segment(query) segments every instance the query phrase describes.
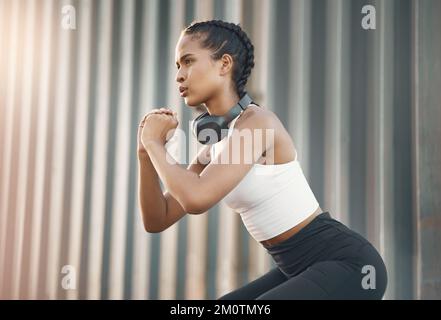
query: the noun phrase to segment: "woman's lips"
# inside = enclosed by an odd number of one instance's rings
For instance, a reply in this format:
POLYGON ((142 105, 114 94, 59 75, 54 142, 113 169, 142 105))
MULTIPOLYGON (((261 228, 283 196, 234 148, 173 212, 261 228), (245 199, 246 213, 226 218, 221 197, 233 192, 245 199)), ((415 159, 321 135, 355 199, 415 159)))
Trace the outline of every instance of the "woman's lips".
POLYGON ((186 89, 181 92, 180 93, 181 98, 182 97, 186 97, 187 95, 187 91, 189 90, 186 89))

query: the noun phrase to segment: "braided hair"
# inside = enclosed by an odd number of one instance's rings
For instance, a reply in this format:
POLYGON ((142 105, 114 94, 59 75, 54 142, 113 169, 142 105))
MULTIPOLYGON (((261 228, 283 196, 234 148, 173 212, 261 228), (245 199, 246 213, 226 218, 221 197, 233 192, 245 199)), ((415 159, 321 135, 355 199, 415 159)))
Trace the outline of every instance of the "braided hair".
POLYGON ((232 78, 236 92, 241 99, 246 93, 245 86, 254 66, 254 47, 247 35, 238 24, 230 23, 220 20, 208 20, 210 21, 194 22, 182 31, 184 35, 191 35, 194 37, 204 36, 201 42, 202 47, 213 51, 211 56, 214 60, 218 60, 225 54, 232 56, 234 62, 233 67, 232 78))

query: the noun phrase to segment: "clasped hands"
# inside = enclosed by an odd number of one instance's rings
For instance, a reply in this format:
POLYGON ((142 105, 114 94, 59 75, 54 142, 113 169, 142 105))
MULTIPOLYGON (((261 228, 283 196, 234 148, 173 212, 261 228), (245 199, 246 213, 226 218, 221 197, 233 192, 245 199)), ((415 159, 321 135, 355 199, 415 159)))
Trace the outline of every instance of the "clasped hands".
POLYGON ((138 153, 142 153, 147 152, 145 146, 149 142, 156 141, 162 143, 164 146, 168 140, 172 137, 179 123, 177 119, 177 113, 167 108, 157 108, 159 109, 154 109, 147 113, 142 119, 139 125, 138 132, 138 153))

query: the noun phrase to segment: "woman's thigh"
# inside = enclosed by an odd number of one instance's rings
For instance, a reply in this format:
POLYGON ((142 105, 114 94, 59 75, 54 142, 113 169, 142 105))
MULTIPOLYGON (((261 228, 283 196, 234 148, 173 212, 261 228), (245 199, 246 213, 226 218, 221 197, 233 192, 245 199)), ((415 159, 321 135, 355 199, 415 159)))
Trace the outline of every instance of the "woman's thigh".
POLYGON ((304 299, 308 300, 339 299, 382 299, 385 290, 387 278, 380 264, 378 267, 379 272, 376 276, 375 286, 367 286, 363 282, 363 278, 369 275, 363 273, 361 268, 356 268, 341 261, 323 261, 310 266, 306 270, 264 293, 257 297, 258 300, 300 300, 304 299))
POLYGON ((219 300, 253 300, 264 293, 273 288, 281 284, 288 279, 278 268, 274 268, 262 276, 256 279, 242 287, 220 297, 219 300))

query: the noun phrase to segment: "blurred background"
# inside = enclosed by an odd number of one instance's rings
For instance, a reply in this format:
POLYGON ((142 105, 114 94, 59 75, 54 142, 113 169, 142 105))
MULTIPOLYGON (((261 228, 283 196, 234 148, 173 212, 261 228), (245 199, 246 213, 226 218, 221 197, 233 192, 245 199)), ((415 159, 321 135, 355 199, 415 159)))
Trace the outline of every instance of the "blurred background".
MULTIPOLYGON (((303 170, 323 210, 368 238, 381 253, 388 267, 389 281, 385 299, 441 299, 441 293, 441 125, 441 0, 391 0, 377 1, 345 0, 151 0, 97 1, 77 0, 0 0, 0 299, 214 299, 262 275, 274 265, 266 251, 249 236, 238 216, 221 202, 203 215, 188 215, 162 234, 149 234, 144 231, 138 206, 136 138, 139 120, 151 109, 166 106, 178 112, 180 128, 188 134, 188 122, 202 111, 189 108, 179 96, 175 76, 174 50, 181 30, 194 20, 221 19, 241 24, 255 45, 255 67, 246 88, 256 102, 276 113, 293 138, 303 170), (363 8, 372 5, 376 17, 370 16, 375 29, 362 28, 363 8)), ((196 151, 188 144, 188 157, 180 160, 185 167, 196 151)))

